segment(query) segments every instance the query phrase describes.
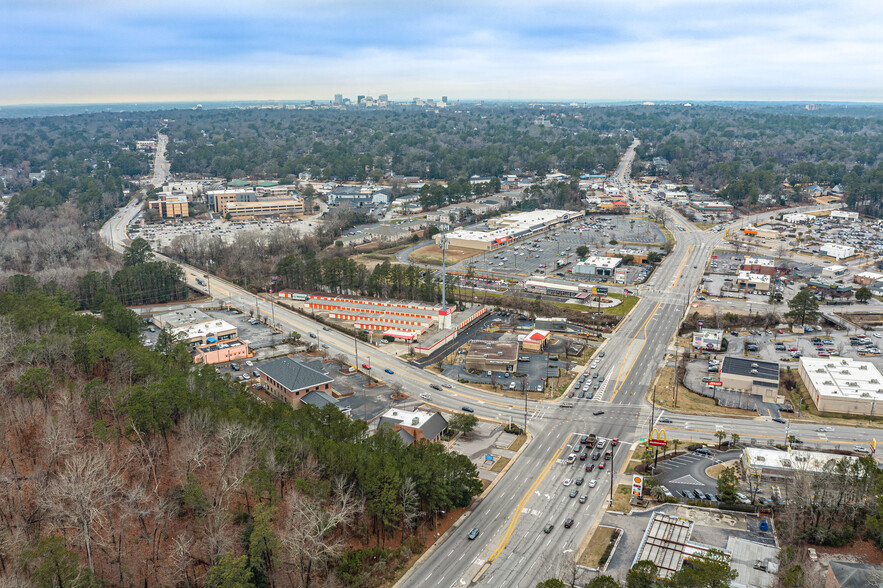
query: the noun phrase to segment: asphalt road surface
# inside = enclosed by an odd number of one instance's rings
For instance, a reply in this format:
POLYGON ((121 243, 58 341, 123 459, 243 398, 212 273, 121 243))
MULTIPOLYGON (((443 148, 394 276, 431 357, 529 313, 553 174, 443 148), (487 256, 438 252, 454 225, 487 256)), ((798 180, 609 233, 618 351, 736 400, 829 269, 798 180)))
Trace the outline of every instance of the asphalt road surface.
MULTIPOLYGON (((687 229, 676 233, 678 243, 646 284, 640 286, 641 301, 603 346, 606 355, 598 369, 605 377, 605 389, 592 400, 579 400, 571 410, 553 402, 527 402, 527 418, 532 440, 491 492, 474 506, 466 520, 431 551, 398 585, 405 586, 463 586, 473 581, 484 586, 531 587, 561 570, 601 512, 633 443, 649 432, 651 411, 643 398, 686 309, 690 292, 699 282, 705 262, 724 234, 700 231, 673 212, 670 221, 687 229), (605 469, 585 473, 583 461, 568 466, 564 461, 581 434, 621 440, 605 469), (564 486, 564 479, 584 475, 587 484, 564 486), (568 495, 573 488, 588 497, 584 504, 568 495), (478 538, 469 542, 466 535, 473 526, 482 530, 478 538), (562 522, 569 516, 575 520, 573 528, 565 529, 562 522), (590 479, 599 480, 595 488, 587 487, 590 479), (549 534, 542 531, 547 524, 555 525, 549 534)), ((196 284, 192 274, 202 275, 202 271, 180 263, 190 286, 246 311, 252 310, 262 315, 271 314, 282 329, 317 334, 332 355, 342 354, 356 365, 369 362, 373 370, 391 369, 396 373, 383 375, 388 384, 398 383, 411 393, 428 390, 431 384, 448 386, 432 392, 432 405, 456 411, 467 405, 481 418, 522 422, 525 404, 452 382, 365 344, 356 346, 352 338, 332 330, 325 332, 320 324, 253 295, 217 277, 209 276, 206 288, 196 284)), ((742 437, 783 441, 788 433, 814 439, 816 425, 781 425, 767 421, 665 414, 675 422, 667 427, 670 435, 676 431, 699 440, 713 440, 716 429, 739 432, 742 437)), ((120 251, 129 242, 124 229, 139 209, 134 202, 124 207, 102 229, 102 236, 110 246, 120 251)), ((874 430, 836 427, 828 442, 835 444, 870 440, 874 430)), ((626 152, 617 170, 618 181, 629 191, 626 181, 635 145, 626 152)))

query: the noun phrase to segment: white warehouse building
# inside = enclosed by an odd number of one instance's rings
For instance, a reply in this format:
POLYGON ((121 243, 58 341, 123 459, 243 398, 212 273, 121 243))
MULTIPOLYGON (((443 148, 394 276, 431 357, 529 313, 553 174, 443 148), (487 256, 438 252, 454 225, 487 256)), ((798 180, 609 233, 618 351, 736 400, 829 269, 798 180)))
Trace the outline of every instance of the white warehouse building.
POLYGON ((838 261, 844 259, 852 257, 856 254, 855 248, 851 246, 832 243, 827 243, 820 246, 820 251, 825 255, 832 257, 838 261))
POLYGON ((801 357, 798 370, 813 402, 820 412, 871 415, 878 403, 883 411, 883 376, 876 366, 870 362, 843 358, 811 358, 801 357))
POLYGON ((621 265, 623 259, 616 257, 601 257, 593 256, 585 259, 585 260, 574 265, 572 269, 573 274, 598 276, 601 277, 613 277, 615 269, 621 265))

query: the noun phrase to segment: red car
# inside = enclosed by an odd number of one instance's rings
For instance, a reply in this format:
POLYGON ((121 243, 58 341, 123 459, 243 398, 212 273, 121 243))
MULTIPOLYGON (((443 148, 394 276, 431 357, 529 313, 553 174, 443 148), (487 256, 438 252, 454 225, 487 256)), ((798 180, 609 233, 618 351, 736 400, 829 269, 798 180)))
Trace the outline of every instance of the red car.
POLYGON ((371 366, 366 363, 363 363, 362 366, 364 369, 369 370, 371 369, 371 366))
POLYGON ((798 351, 798 348, 796 347, 791 347, 787 349, 791 352, 798 351))
POLYGON ((619 442, 619 439, 617 438, 613 438, 611 441, 611 445, 613 446, 617 446, 619 442))
POLYGON ((605 462, 601 462, 598 464, 598 468, 601 469, 605 469, 605 462))

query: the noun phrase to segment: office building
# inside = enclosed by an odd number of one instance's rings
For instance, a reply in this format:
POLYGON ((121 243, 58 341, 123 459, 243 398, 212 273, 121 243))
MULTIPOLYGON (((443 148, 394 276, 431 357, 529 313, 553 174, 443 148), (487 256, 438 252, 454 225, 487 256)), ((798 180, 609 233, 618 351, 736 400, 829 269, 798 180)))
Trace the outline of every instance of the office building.
POLYGON ((328 374, 320 362, 308 364, 287 356, 259 363, 258 370, 260 374, 260 382, 269 395, 280 401, 288 402, 293 408, 298 408, 308 395, 314 392, 319 392, 327 395, 331 393, 333 380, 328 374))
POLYGON ((472 341, 465 359, 465 369, 481 372, 514 372, 517 366, 518 358, 518 342, 483 341, 472 341))
POLYGON ((296 215, 304 213, 304 207, 303 200, 299 198, 292 198, 288 199, 271 199, 252 202, 229 202, 224 205, 222 209, 222 214, 229 215, 234 218, 258 216, 283 215, 296 215))
POLYGON ((184 218, 189 217, 189 202, 186 195, 161 194, 157 200, 152 200, 148 201, 148 209, 157 210, 161 218, 184 218))
POLYGON ((384 426, 391 427, 399 434, 403 442, 408 445, 420 440, 431 442, 440 440, 442 433, 448 428, 448 422, 441 413, 422 410, 409 411, 396 408, 391 408, 381 414, 378 420, 378 429, 384 426))
POLYGON ((770 362, 749 358, 729 356, 723 358, 719 378, 724 388, 735 390, 741 390, 753 394, 762 396, 764 402, 777 403, 779 384, 779 364, 775 362, 770 362))
POLYGON ((224 209, 226 204, 233 202, 256 202, 256 192, 250 188, 228 188, 228 189, 207 191, 206 195, 208 208, 213 212, 221 213, 224 209))

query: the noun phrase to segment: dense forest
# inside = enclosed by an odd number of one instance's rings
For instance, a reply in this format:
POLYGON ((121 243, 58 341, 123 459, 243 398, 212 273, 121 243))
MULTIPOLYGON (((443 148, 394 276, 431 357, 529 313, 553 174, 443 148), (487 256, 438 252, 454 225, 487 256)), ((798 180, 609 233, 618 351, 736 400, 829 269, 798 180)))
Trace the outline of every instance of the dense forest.
POLYGON ((129 325, 141 322, 132 312, 106 301, 110 314, 103 320, 73 311, 76 303, 64 294, 36 290, 0 294, 0 368, 2 375, 0 426, 3 441, 0 462, 0 582, 4 586, 198 585, 237 586, 315 585, 372 586, 382 582, 422 544, 422 526, 457 507, 466 505, 481 487, 475 466, 464 456, 448 453, 438 444, 420 443, 407 447, 389 430, 368 437, 364 422, 352 421, 333 407, 293 410, 284 403, 265 404, 251 397, 242 385, 221 377, 211 366, 195 368, 185 348, 168 341, 151 350, 140 344, 129 325))

